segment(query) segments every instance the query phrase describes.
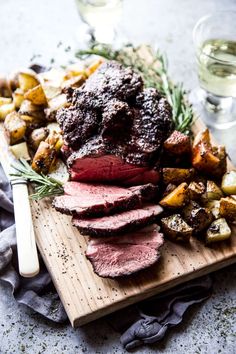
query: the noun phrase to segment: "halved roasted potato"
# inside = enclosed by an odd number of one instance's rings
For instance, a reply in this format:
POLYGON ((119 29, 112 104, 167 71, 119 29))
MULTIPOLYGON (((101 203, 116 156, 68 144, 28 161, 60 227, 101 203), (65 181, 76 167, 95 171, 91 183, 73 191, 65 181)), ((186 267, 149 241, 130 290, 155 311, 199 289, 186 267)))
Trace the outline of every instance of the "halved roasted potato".
POLYGON ((218 178, 222 176, 226 171, 226 154, 224 146, 213 147, 211 144, 209 130, 207 129, 204 131, 199 133, 194 140, 193 147, 192 160, 192 164, 194 168, 203 173, 213 177, 214 178, 218 178))
POLYGON ((227 219, 231 221, 236 221, 236 199, 230 196, 223 198, 220 199, 220 214, 222 217, 227 219))
POLYGON ((32 102, 33 104, 38 105, 47 105, 47 100, 44 92, 41 85, 38 85, 29 90, 25 93, 24 98, 32 102))
POLYGON ((19 109, 21 105, 24 100, 24 92, 19 88, 17 88, 13 93, 13 101, 15 105, 16 109, 19 109))
POLYGON ((55 97, 49 101, 48 102, 48 108, 45 109, 46 119, 50 121, 55 121, 56 119, 56 114, 59 109, 65 107, 67 107, 69 104, 67 100, 67 98, 65 94, 61 94, 61 95, 55 97))
POLYGON ((188 189, 187 191, 188 186, 185 182, 181 184, 170 193, 163 198, 160 202, 160 205, 167 208, 180 208, 184 206, 187 203, 188 199, 188 189))
POLYGON ((231 234, 231 230, 229 226, 224 218, 220 218, 212 222, 212 223, 208 229, 206 235, 206 243, 208 244, 210 243, 222 241, 230 238, 231 234))
POLYGON ((34 105, 31 101, 27 100, 24 100, 21 105, 19 112, 21 116, 26 116, 35 118, 39 120, 45 120, 44 106, 34 105))
POLYGON ((54 165, 55 165, 57 155, 62 145, 62 138, 60 134, 52 131, 45 141, 41 141, 32 161, 32 167, 36 172, 46 174, 52 170, 54 165))
POLYGON ((187 169, 183 168, 171 168, 167 167, 169 168, 163 168, 163 180, 164 184, 168 184, 170 183, 179 185, 180 183, 184 182, 188 182, 193 178, 194 174, 194 169, 192 168, 187 169))
POLYGON ((14 103, 7 103, 9 104, 4 104, 0 105, 0 120, 4 121, 7 115, 12 112, 15 111, 15 107, 14 103))
POLYGON ((19 72, 18 77, 19 85, 20 89, 24 92, 26 92, 31 89, 39 85, 39 81, 36 76, 35 72, 33 70, 27 69, 27 70, 19 72))
POLYGON ((4 122, 4 127, 6 131, 10 141, 10 144, 14 144, 19 141, 22 140, 25 134, 26 130, 26 123, 21 118, 18 112, 10 112, 12 113, 8 114, 4 122))
POLYGON ((188 188, 189 196, 190 200, 199 200, 204 193, 205 191, 205 186, 203 182, 199 182, 193 181, 189 184, 188 188))
POLYGON ((193 229, 183 220, 180 214, 175 214, 161 219, 162 230, 163 230, 165 236, 167 236, 170 240, 175 241, 188 242, 192 234, 193 229))
POLYGON ((198 234, 200 232, 204 230, 210 225, 213 220, 214 219, 212 214, 211 211, 206 208, 202 207, 197 203, 193 201, 192 201, 182 210, 182 214, 185 221, 194 229, 194 233, 198 234))
POLYGON ((207 182, 206 189, 206 193, 205 191, 206 197, 206 199, 209 201, 214 200, 218 200, 223 197, 223 193, 221 189, 217 185, 215 182, 208 180, 207 182))
POLYGON ((220 218, 220 201, 218 200, 210 200, 212 201, 208 201, 206 205, 205 205, 208 210, 210 210, 214 217, 216 219, 220 218))
POLYGON ((25 142, 21 142, 23 143, 20 143, 10 146, 10 150, 14 155, 17 159, 18 159, 22 158, 26 160, 30 160, 30 158, 28 150, 27 143, 25 142))
POLYGON ((236 194, 236 171, 232 171, 225 173, 222 179, 222 182, 221 187, 224 193, 228 195, 235 194, 236 194))
POLYGON ((31 133, 28 140, 30 145, 32 148, 32 149, 36 151, 38 148, 41 142, 41 141, 45 141, 49 134, 49 129, 46 128, 46 127, 42 127, 40 128, 34 129, 31 133))
POLYGON ((190 154, 191 152, 191 145, 190 138, 186 135, 178 131, 174 131, 165 141, 163 146, 164 148, 165 153, 169 154, 170 155, 183 155, 190 154))

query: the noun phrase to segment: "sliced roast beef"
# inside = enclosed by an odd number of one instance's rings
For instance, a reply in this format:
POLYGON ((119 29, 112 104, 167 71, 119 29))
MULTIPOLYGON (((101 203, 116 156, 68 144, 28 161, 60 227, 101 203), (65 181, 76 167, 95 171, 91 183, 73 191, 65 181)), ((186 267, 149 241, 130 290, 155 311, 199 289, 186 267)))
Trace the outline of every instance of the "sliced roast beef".
POLYGON ((72 220, 72 224, 77 227, 80 232, 84 235, 88 235, 96 237, 111 236, 138 229, 145 226, 155 222, 157 216, 162 212, 162 208, 158 205, 147 205, 147 206, 140 208, 126 211, 112 215, 106 216, 99 218, 90 218, 82 219, 78 216, 74 216, 72 220))
POLYGON ((160 174, 159 171, 148 167, 133 165, 126 162, 120 157, 105 151, 102 146, 93 144, 93 147, 89 148, 89 142, 82 149, 71 154, 67 161, 67 164, 69 168, 71 179, 76 181, 102 183, 113 183, 127 185, 134 185, 150 183, 157 184, 160 178, 160 174))
POLYGON ((134 208, 141 207, 142 201, 154 199, 157 194, 157 187, 153 185, 149 184, 142 186, 138 186, 132 189, 106 185, 99 185, 76 182, 67 182, 64 186, 65 195, 56 197, 53 202, 53 206, 59 211, 66 214, 75 214, 80 217, 91 215, 108 214, 112 212, 115 212, 127 210, 134 208))
POLYGON ((151 225, 138 231, 120 236, 119 238, 115 237, 91 239, 89 241, 86 256, 90 261, 93 267, 95 273, 102 277, 106 277, 113 278, 132 274, 153 265, 160 257, 160 248, 163 244, 164 241, 163 236, 159 231, 159 226, 155 225, 151 225))
POLYGON ((172 131, 171 109, 167 101, 153 88, 143 89, 143 83, 141 78, 129 68, 125 68, 113 61, 105 63, 86 81, 82 87, 75 89, 71 98, 71 106, 60 110, 57 115, 57 119, 62 130, 67 153, 73 150, 68 159, 68 166, 72 180, 82 181, 105 182, 110 181, 128 185, 144 183, 156 183, 159 177, 158 168, 163 143, 172 131))

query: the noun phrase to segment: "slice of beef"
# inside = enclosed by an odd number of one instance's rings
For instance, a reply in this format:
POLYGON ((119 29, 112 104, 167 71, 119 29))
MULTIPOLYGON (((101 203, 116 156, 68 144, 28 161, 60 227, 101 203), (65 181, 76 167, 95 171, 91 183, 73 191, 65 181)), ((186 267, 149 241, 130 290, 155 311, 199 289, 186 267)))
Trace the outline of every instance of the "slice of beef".
POLYGON ((90 218, 82 219, 78 216, 74 216, 72 220, 72 224, 77 227, 81 234, 86 235, 97 237, 102 237, 114 235, 118 235, 122 233, 138 229, 154 222, 163 209, 158 205, 148 205, 141 208, 125 211, 117 214, 106 216, 99 218, 90 218))
POLYGON ((160 256, 160 249, 164 242, 163 236, 159 231, 159 226, 155 225, 151 225, 138 231, 120 236, 119 238, 115 237, 91 239, 89 241, 86 256, 90 261, 93 267, 94 272, 99 276, 112 278, 130 275, 152 265, 157 262, 160 256))
POLYGON ((140 166, 128 164, 118 156, 106 154, 97 154, 85 155, 79 151, 72 154, 67 161, 69 168, 70 176, 71 180, 84 182, 107 183, 119 184, 128 186, 150 183, 157 184, 160 179, 160 174, 158 170, 140 166))
POLYGON ((54 198, 53 205, 56 210, 66 214, 75 214, 80 217, 92 215, 95 216, 107 214, 114 212, 122 211, 140 207, 143 200, 150 200, 156 197, 157 191, 157 187, 149 184, 145 186, 139 186, 134 189, 122 188, 114 186, 104 185, 97 185, 75 182, 67 182, 64 186, 65 195, 56 197, 54 198))

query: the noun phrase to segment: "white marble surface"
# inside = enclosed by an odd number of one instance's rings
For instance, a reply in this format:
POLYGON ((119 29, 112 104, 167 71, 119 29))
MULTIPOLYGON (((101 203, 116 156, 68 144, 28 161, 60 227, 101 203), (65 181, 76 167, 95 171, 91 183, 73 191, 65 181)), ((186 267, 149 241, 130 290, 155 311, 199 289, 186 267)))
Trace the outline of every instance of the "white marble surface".
MULTIPOLYGON (((33 61, 48 64, 52 58, 60 65, 73 58, 73 50, 78 44, 76 34, 81 23, 73 0, 0 0, 0 72, 7 72, 28 64, 33 61), (72 49, 66 52, 69 45, 72 49)), ((183 81, 186 89, 193 89, 197 84, 194 59, 194 52, 191 31, 198 18, 205 14, 218 9, 236 9, 236 0, 145 0, 125 0, 124 5, 124 13, 119 32, 130 41, 137 43, 146 42, 157 45, 168 54, 171 75, 174 79, 183 81)), ((17 305, 13 299, 9 287, 0 282, 0 354, 25 353, 67 354, 84 353, 124 353, 119 341, 119 335, 110 328, 104 318, 76 330, 72 329, 69 324, 61 326, 52 323, 31 312, 23 306, 17 305)), ((195 306, 188 312, 183 323, 171 331, 164 341, 151 347, 142 348, 136 352, 145 354, 158 352, 169 354, 197 354, 201 353, 212 354, 220 353, 231 354, 235 353, 235 311, 236 269, 234 265, 214 274, 215 283, 213 297, 203 304, 195 306)), ((235 130, 229 132, 216 132, 218 139, 226 144, 236 164, 235 130)))

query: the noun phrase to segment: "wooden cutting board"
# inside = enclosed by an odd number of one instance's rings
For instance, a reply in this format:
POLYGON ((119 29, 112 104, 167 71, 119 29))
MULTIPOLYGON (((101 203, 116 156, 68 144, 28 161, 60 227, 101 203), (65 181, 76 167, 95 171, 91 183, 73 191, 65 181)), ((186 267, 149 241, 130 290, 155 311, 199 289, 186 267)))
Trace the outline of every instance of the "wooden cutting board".
MULTIPOLYGON (((236 227, 234 228, 231 240, 209 247, 193 238, 189 245, 180 245, 167 241, 163 247, 161 260, 155 265, 135 275, 118 280, 103 279, 94 274, 91 264, 84 255, 88 238, 82 236, 71 224, 71 217, 60 214, 53 209, 49 200, 37 202, 32 200, 32 212, 38 247, 45 262, 73 327, 79 326, 156 294, 189 280, 211 272, 236 262, 236 227)), ((203 122, 197 120, 193 129, 195 134, 204 128, 203 122)), ((229 161, 229 170, 233 167, 229 161)))

